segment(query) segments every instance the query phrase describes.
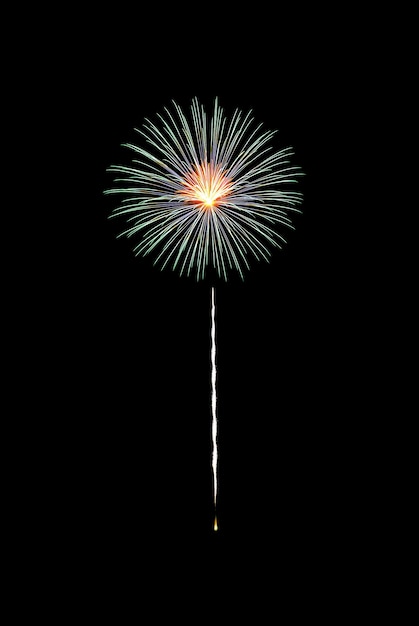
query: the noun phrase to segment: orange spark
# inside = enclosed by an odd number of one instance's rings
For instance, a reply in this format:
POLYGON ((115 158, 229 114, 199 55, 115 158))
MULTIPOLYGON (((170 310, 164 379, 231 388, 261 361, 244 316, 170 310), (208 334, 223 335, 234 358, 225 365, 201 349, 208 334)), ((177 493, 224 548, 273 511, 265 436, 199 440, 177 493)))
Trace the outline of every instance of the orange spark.
POLYGON ((222 200, 231 193, 232 187, 232 183, 224 174, 220 166, 212 163, 200 163, 195 170, 191 170, 186 176, 183 182, 184 188, 180 193, 183 198, 198 205, 203 209, 213 208, 219 205, 222 200))

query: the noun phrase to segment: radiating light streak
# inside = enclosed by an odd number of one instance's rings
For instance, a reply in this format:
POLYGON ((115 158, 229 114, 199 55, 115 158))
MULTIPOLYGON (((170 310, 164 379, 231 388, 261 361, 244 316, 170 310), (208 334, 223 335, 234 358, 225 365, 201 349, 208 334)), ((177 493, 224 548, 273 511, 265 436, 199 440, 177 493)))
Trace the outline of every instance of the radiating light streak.
POLYGON ((137 255, 154 255, 154 265, 160 264, 162 269, 169 265, 181 275, 195 273, 197 280, 204 279, 207 266, 212 265, 220 277, 226 280, 230 269, 236 270, 243 280, 251 258, 269 260, 272 248, 280 248, 285 240, 276 227, 293 227, 288 213, 300 211, 296 206, 302 202, 302 193, 288 189, 302 173, 299 167, 290 165, 292 148, 288 147, 275 152, 270 144, 276 131, 261 131, 262 123, 252 128, 254 120, 250 111, 245 116, 237 108, 229 121, 215 98, 213 116, 208 120, 203 106, 194 98, 191 105, 191 115, 189 120, 179 106, 173 101, 174 113, 166 108, 156 124, 147 119, 139 132, 144 141, 143 146, 130 143, 122 144, 138 155, 131 166, 113 165, 107 171, 122 175, 114 180, 115 188, 105 190, 105 194, 121 194, 125 196, 118 207, 113 210, 112 216, 125 216, 129 227, 120 234, 140 239, 133 248, 137 255))
POLYGON ((217 406, 216 383, 217 374, 216 365, 216 347, 215 324, 215 289, 212 287, 211 310, 211 377, 212 395, 211 399, 212 415, 212 463, 213 485, 214 511, 215 511, 214 524, 214 530, 217 531, 218 527, 216 512, 217 498, 217 471, 218 455, 217 432, 217 416, 216 412, 217 406))

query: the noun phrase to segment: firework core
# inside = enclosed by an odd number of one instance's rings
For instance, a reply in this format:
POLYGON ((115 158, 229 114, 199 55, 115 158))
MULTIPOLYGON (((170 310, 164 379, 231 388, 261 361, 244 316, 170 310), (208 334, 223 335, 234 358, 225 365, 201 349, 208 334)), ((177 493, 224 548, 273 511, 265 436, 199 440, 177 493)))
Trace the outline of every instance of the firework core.
POLYGON ((212 163, 204 163, 198 165, 195 169, 188 173, 183 182, 184 189, 181 193, 182 197, 202 209, 210 209, 218 206, 223 199, 230 194, 232 188, 232 184, 223 172, 220 166, 212 163))

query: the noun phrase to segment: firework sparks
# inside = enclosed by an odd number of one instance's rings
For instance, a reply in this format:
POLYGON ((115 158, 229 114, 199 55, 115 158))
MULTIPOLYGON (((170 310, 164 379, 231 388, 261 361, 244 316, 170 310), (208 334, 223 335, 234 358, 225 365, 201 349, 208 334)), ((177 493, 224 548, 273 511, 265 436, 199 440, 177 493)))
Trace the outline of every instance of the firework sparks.
POLYGON ((125 216, 129 227, 120 234, 140 239, 134 248, 135 253, 143 256, 152 254, 163 269, 169 265, 180 273, 189 276, 195 271, 197 280, 204 279, 207 266, 212 265, 220 277, 227 280, 228 271, 234 268, 244 279, 244 270, 249 268, 249 256, 268 261, 273 247, 280 247, 285 240, 275 226, 293 228, 289 215, 301 201, 301 193, 287 189, 301 173, 298 166, 291 166, 289 159, 293 152, 290 146, 274 153, 269 143, 276 131, 261 131, 261 124, 255 127, 250 112, 245 115, 237 109, 229 122, 215 99, 213 115, 208 123, 204 109, 195 98, 191 106, 191 122, 185 115, 179 106, 173 101, 175 115, 166 107, 157 125, 147 119, 139 132, 145 140, 146 148, 130 144, 123 144, 138 155, 130 167, 119 165, 110 167, 109 171, 123 176, 114 179, 115 186, 104 193, 125 195, 120 205, 112 211, 112 216, 125 216))

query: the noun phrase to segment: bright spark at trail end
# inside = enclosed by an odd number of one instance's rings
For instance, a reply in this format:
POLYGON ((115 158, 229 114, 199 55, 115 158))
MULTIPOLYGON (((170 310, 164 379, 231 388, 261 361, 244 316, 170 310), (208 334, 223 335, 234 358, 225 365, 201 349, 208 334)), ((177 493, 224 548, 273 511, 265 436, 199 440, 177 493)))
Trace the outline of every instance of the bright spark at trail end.
POLYGON ((218 531, 218 526, 217 517, 215 514, 214 523, 214 531, 218 531))

